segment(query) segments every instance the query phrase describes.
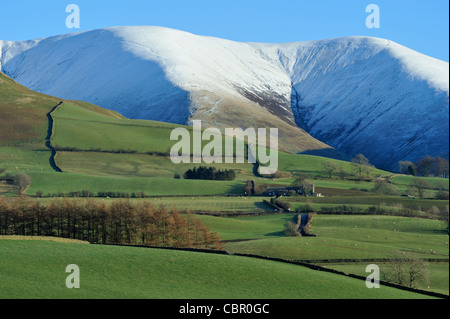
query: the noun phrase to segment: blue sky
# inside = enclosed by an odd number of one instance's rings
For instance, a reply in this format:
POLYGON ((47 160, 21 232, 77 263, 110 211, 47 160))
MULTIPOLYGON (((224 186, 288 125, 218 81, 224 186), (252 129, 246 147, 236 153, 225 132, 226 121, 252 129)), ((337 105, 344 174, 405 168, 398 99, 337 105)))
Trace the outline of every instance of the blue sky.
POLYGON ((449 6, 447 0, 319 0, 207 0, 120 0, 18 0, 10 1, 0 0, 0 40, 26 40, 79 31, 89 30, 111 26, 138 25, 154 25, 178 29, 201 35, 206 35, 246 42, 271 42, 276 43, 322 39, 353 35, 362 35, 386 38, 428 55, 444 60, 449 62, 449 6), (65 23, 68 14, 65 10, 66 6, 71 3, 78 4, 81 12, 81 29, 67 29, 65 23), (380 7, 380 29, 370 29, 366 27, 366 6, 373 3, 380 7))

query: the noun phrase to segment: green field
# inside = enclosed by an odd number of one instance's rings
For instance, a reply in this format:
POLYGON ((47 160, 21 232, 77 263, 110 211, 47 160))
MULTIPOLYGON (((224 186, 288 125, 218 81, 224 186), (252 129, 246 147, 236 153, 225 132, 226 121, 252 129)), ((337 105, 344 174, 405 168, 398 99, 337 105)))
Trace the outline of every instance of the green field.
POLYGON ((439 267, 434 267, 435 263, 428 263, 429 281, 420 288, 425 288, 438 292, 449 294, 448 275, 442 269, 448 269, 449 247, 449 241, 445 224, 441 221, 425 219, 390 216, 345 216, 318 215, 314 217, 311 230, 318 237, 286 237, 283 232, 285 222, 293 219, 293 214, 277 214, 271 215, 227 218, 208 216, 202 216, 202 221, 211 229, 219 233, 222 239, 228 240, 224 248, 231 253, 241 253, 273 257, 292 260, 312 261, 319 264, 321 260, 330 263, 345 260, 355 260, 344 265, 353 271, 352 265, 358 264, 357 260, 388 259, 394 252, 401 251, 410 253, 420 260, 436 259, 442 261, 439 267))
POLYGON ((284 223, 289 220, 292 220, 293 216, 289 214, 272 214, 268 215, 243 217, 234 217, 230 218, 211 216, 200 216, 203 222, 211 229, 219 234, 223 240, 248 240, 269 238, 273 239, 278 238, 284 238, 283 229, 284 223))
POLYGON ((395 208, 406 208, 421 211, 426 211, 430 209, 434 206, 441 208, 448 206, 448 201, 441 200, 417 199, 411 199, 407 197, 372 194, 367 194, 356 196, 334 196, 318 198, 292 197, 281 199, 284 201, 291 202, 293 209, 300 208, 305 205, 308 204, 315 206, 319 211, 321 206, 337 206, 342 205, 367 207, 372 206, 378 206, 395 208))
MULTIPOLYGON (((279 163, 280 161, 279 169, 282 171, 300 172, 304 173, 309 174, 316 177, 327 177, 327 174, 323 170, 322 163, 330 160, 329 158, 327 158, 309 155, 304 155, 296 156, 299 154, 291 154, 280 152, 279 155, 279 163)), ((333 162, 339 165, 348 173, 352 173, 352 166, 350 162, 343 161, 337 160, 331 160, 333 162)), ((374 168, 371 171, 370 176, 384 175, 388 172, 374 168)), ((336 174, 333 175, 336 177, 336 174)))
POLYGON ((72 191, 89 190, 93 192, 107 191, 128 192, 143 191, 150 196, 179 195, 207 195, 224 194, 238 192, 242 189, 241 183, 237 181, 226 181, 222 182, 212 181, 202 181, 176 180, 172 178, 146 178, 119 176, 109 176, 105 177, 71 173, 62 173, 50 172, 46 173, 36 172, 28 172, 32 179, 37 182, 32 184, 29 190, 29 194, 34 194, 38 191, 42 191, 45 194, 62 192, 65 194, 72 191))
POLYGON ((428 299, 427 296, 387 287, 379 289, 367 289, 364 281, 328 273, 312 270, 299 266, 276 262, 243 257, 207 254, 202 253, 139 248, 73 244, 38 241, 20 241, 0 240, 0 279, 1 283, 0 298, 73 299, 81 298, 124 299, 295 299, 369 299, 373 298, 428 299), (68 289, 65 285, 67 274, 65 270, 68 264, 77 264, 80 270, 80 289, 68 289))
MULTIPOLYGON (((432 287, 434 292, 448 295, 449 293, 448 283, 449 279, 449 266, 448 262, 435 262, 431 263, 427 263, 424 265, 427 271, 426 276, 427 283, 422 283, 419 285, 421 289, 428 290, 432 287)), ((328 268, 333 269, 347 273, 350 273, 362 276, 367 276, 366 269, 368 263, 344 263, 336 264, 332 263, 323 264, 321 265, 328 268)), ((385 271, 389 272, 389 264, 385 263, 376 263, 380 268, 381 272, 385 271)))
POLYGON ((419 257, 448 259, 448 237, 444 223, 436 220, 388 216, 342 216, 316 215, 313 219, 311 231, 318 237, 286 237, 282 232, 286 220, 293 219, 293 215, 286 214, 259 216, 236 218, 226 218, 226 222, 221 222, 222 217, 213 217, 203 218, 204 222, 214 231, 218 231, 225 239, 240 239, 245 241, 226 244, 227 250, 297 260, 352 259, 385 258, 392 252, 398 250, 405 250, 415 253, 419 257), (233 233, 239 228, 238 224, 249 222, 248 228, 258 232, 258 236, 248 234, 244 231, 237 233, 233 233), (257 230, 260 226, 264 230, 257 230), (258 240, 244 240, 259 238, 258 240))
POLYGON ((53 116, 55 120, 54 136, 52 138, 52 144, 56 146, 65 147, 70 147, 82 150, 101 149, 102 151, 123 150, 132 150, 140 153, 144 153, 152 151, 159 152, 167 152, 171 144, 170 137, 170 133, 177 125, 159 122, 134 120, 130 120, 106 114, 102 114, 90 109, 82 108, 69 102, 65 102, 59 109, 55 111, 53 116))
MULTIPOLYGON (((415 177, 396 174, 374 168, 364 177, 356 176, 353 163, 316 156, 278 152, 280 176, 276 178, 259 176, 251 163, 212 164, 216 169, 235 169, 236 179, 232 181, 190 180, 173 178, 200 164, 175 164, 170 160, 169 151, 176 142, 170 140, 170 132, 178 126, 193 131, 191 127, 152 121, 126 119, 119 114, 84 102, 63 100, 30 91, 0 73, 0 169, 6 169, 0 176, 0 196, 15 197, 17 188, 11 183, 11 177, 23 171, 33 180, 22 198, 34 197, 38 192, 44 196, 38 201, 43 204, 78 191, 132 193, 145 191, 146 199, 131 198, 133 202, 149 201, 156 206, 194 211, 210 230, 219 233, 226 251, 295 260, 311 261, 351 273, 364 275, 361 260, 386 259, 395 251, 407 252, 423 261, 434 259, 439 261, 427 262, 428 282, 421 284, 420 288, 448 294, 448 226, 436 212, 448 212, 448 201, 434 199, 439 190, 449 191, 448 179, 420 177, 430 183, 423 199, 410 199, 410 186, 415 177), (301 210, 307 205, 317 212, 344 207, 360 211, 353 215, 336 215, 316 214, 310 231, 318 237, 288 237, 283 233, 285 222, 293 220, 295 214, 279 214, 262 201, 270 197, 242 196, 247 179, 253 180, 262 191, 269 185, 281 187, 292 185, 297 173, 304 173, 323 197, 290 196, 279 199, 290 203, 292 211, 301 210), (398 194, 389 195, 373 192, 376 180, 388 179, 398 194), (344 176, 335 171, 330 178, 322 166, 329 161, 338 165, 344 176), (50 164, 52 153, 46 142, 47 137, 56 151, 55 163, 64 172, 57 172, 50 164), (399 215, 406 210, 421 218, 387 216, 381 212, 399 215), (58 105, 51 115, 51 122, 47 114, 58 105)), ((416 298, 421 296, 394 289, 368 290, 360 281, 327 273, 316 272, 303 267, 242 257, 187 252, 90 245, 76 245, 72 243, 39 241, 10 240, 0 237, 0 298, 294 298, 416 298), (64 287, 64 266, 76 262, 83 269, 82 290, 69 290, 64 287)), ((114 198, 96 198, 90 200, 112 203, 114 198)))

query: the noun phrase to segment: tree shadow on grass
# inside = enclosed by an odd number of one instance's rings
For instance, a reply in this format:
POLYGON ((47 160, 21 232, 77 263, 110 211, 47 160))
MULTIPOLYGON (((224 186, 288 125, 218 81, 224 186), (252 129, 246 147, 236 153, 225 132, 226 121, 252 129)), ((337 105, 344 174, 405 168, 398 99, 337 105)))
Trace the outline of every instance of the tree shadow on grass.
POLYGON ((231 185, 227 191, 227 195, 243 195, 244 187, 246 185, 242 184, 233 184, 235 185, 231 185))
POLYGON ((265 234, 264 236, 273 237, 286 237, 286 236, 284 232, 285 231, 277 231, 279 232, 274 232, 265 234))
POLYGON ((269 211, 273 211, 273 208, 267 204, 262 201, 260 202, 255 202, 254 205, 256 208, 263 210, 269 211))

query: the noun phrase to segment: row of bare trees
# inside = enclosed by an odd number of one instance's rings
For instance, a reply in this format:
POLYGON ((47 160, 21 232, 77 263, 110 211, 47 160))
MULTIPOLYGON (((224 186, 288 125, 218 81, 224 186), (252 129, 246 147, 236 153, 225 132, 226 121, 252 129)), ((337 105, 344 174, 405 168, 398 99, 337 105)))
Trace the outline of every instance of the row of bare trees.
POLYGON ((417 288, 417 286, 421 284, 423 285, 429 282, 428 264, 411 253, 412 252, 397 251, 392 253, 389 257, 390 262, 386 265, 381 273, 383 280, 389 282, 413 288, 417 288))
POLYGON ((446 158, 439 157, 426 156, 414 162, 408 161, 400 161, 398 164, 400 173, 417 176, 425 176, 434 177, 449 178, 449 162, 446 158))
POLYGON ((351 159, 351 164, 352 170, 350 171, 346 170, 343 166, 332 160, 329 160, 322 162, 322 169, 328 178, 332 179, 334 175, 343 180, 351 176, 357 179, 362 180, 370 178, 370 176, 374 168, 375 168, 363 154, 357 154, 351 159))
POLYGON ((88 241, 93 243, 139 245, 169 247, 206 249, 221 249, 220 239, 217 233, 212 233, 197 216, 188 212, 182 213, 176 210, 169 210, 163 207, 156 207, 148 202, 141 202, 134 204, 127 200, 117 200, 109 204, 93 200, 74 200, 64 199, 51 201, 48 205, 42 205, 38 200, 10 199, 0 198, 0 235, 53 236, 88 241))

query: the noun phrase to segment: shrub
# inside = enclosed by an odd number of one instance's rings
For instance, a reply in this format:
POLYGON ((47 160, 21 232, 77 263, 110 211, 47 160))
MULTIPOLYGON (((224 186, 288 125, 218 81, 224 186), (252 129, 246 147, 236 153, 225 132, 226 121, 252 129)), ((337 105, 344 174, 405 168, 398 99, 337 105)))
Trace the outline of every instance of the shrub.
POLYGON ((326 173, 330 179, 331 177, 332 179, 333 174, 335 171, 339 171, 340 167, 339 165, 332 161, 326 161, 322 163, 323 168, 326 173))
POLYGON ((24 173, 18 173, 14 178, 13 180, 15 185, 17 186, 18 192, 21 195, 25 193, 26 191, 30 186, 32 182, 30 177, 24 173))
POLYGON ((300 235, 299 231, 298 230, 298 225, 295 223, 291 221, 287 221, 284 226, 284 233, 286 236, 293 237, 299 237, 300 235))
POLYGON ((409 193, 410 192, 421 199, 423 199, 425 195, 425 191, 428 189, 432 189, 432 185, 428 182, 425 180, 421 178, 414 178, 410 185, 409 189, 409 193))
POLYGON ((305 205, 299 207, 298 210, 299 212, 304 213, 310 213, 315 211, 313 207, 309 204, 305 204, 305 205))
MULTIPOLYGON (((136 193, 121 192, 117 192, 108 191, 104 192, 99 192, 97 193, 97 197, 105 198, 142 198, 140 192, 136 193)), ((88 191, 84 191, 82 192, 81 193, 82 197, 93 197, 96 196, 92 193, 88 191)))
POLYGON ((137 192, 137 197, 140 198, 145 198, 146 196, 146 195, 144 191, 139 191, 141 192, 137 192))
POLYGON ((449 200, 449 192, 447 191, 441 190, 439 191, 438 191, 435 197, 438 200, 449 200))
POLYGON ((371 190, 374 192, 387 195, 398 195, 398 191, 397 187, 396 187, 385 180, 377 180, 376 179, 374 188, 371 190))

